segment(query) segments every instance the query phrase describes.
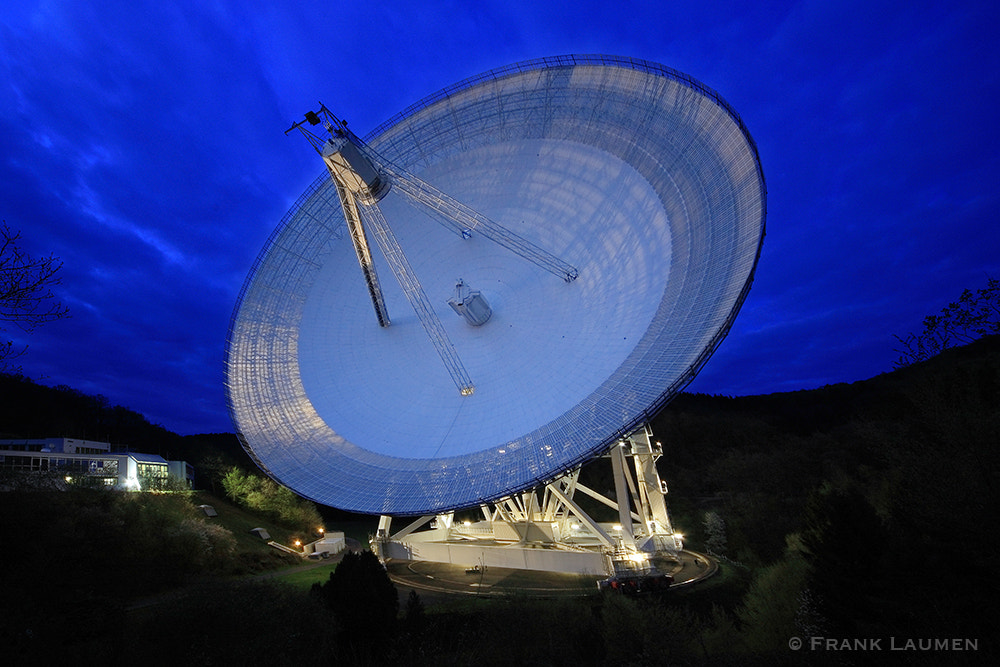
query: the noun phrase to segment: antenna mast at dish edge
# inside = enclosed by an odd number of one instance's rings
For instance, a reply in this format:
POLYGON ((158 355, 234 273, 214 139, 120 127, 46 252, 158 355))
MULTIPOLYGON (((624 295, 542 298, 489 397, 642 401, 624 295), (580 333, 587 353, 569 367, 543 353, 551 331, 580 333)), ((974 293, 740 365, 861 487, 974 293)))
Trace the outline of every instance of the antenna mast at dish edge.
POLYGON ((311 132, 302 121, 293 124, 285 133, 298 129, 323 159, 335 185, 358 261, 362 270, 379 325, 388 328, 390 321, 368 242, 367 231, 371 230, 394 275, 461 394, 466 397, 474 392, 474 385, 378 205, 393 185, 412 205, 424 208, 443 226, 467 240, 477 233, 568 282, 574 281, 580 275, 576 268, 380 156, 374 150, 347 128, 347 122, 334 116, 321 102, 319 112, 307 111, 304 121, 313 126, 322 124, 330 136, 324 139, 311 132))

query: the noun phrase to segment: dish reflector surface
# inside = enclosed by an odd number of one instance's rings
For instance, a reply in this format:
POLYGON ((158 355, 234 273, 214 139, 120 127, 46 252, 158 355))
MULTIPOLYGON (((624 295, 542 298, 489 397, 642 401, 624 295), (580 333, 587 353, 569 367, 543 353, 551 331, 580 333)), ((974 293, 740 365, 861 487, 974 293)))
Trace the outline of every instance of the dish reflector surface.
POLYGON ((379 328, 346 228, 335 187, 326 172, 310 186, 273 232, 247 279, 231 322, 226 360, 228 403, 240 439, 261 467, 280 482, 318 502, 358 512, 400 515, 425 514, 478 505, 551 479, 598 454, 650 418, 691 380, 728 330, 750 286, 764 232, 765 188, 756 148, 737 114, 713 91, 682 74, 653 63, 608 57, 573 56, 521 63, 470 79, 421 101, 373 131, 365 140, 381 156, 576 267, 580 277, 569 283, 474 233, 467 239, 449 231, 391 189, 379 204, 475 385, 475 394, 461 397, 381 255, 375 257, 392 326, 379 328), (458 279, 483 296, 493 312, 487 323, 474 327, 448 306, 458 279))

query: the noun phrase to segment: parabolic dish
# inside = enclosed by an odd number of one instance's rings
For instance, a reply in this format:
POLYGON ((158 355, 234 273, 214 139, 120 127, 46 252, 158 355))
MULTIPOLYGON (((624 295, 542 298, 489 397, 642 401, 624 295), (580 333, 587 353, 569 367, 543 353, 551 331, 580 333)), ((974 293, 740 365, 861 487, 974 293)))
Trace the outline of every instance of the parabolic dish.
POLYGON ((244 284, 231 321, 226 357, 227 399, 236 430, 246 449, 268 474, 302 495, 321 503, 361 513, 397 515, 429 514, 478 505, 552 479, 600 453, 647 421, 693 378, 728 330, 749 289, 764 235, 765 187, 755 144, 737 114, 716 92, 682 74, 654 63, 603 56, 568 56, 521 63, 479 75, 424 99, 369 133, 364 142, 388 160, 578 268, 580 277, 568 283, 474 233, 467 239, 454 235, 392 189, 379 204, 475 386, 472 396, 460 395, 382 256, 374 254, 392 326, 378 326, 333 182, 325 172, 301 196, 270 237, 244 284), (494 311, 487 324, 472 327, 447 305, 458 279, 482 293, 494 311))

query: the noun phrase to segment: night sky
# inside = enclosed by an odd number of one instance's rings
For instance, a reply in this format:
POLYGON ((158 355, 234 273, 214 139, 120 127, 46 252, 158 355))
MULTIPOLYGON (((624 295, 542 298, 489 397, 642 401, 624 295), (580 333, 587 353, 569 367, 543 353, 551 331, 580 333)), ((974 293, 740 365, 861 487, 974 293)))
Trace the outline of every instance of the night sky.
POLYGON ((861 380, 892 369, 896 334, 919 330, 923 318, 1000 274, 1000 122, 1000 4, 993 2, 587 2, 417 2, 289 3, 280 10, 265 2, 52 2, 7 2, 0 15, 0 217, 23 234, 23 247, 34 255, 56 255, 65 263, 57 293, 72 315, 25 335, 12 325, 0 334, 30 348, 17 362, 32 380, 105 396, 180 434, 233 430, 225 407, 223 356, 228 322, 244 279, 272 230, 295 199, 325 168, 303 138, 283 132, 321 100, 362 135, 419 99, 477 73, 523 60, 578 52, 636 57, 679 69, 718 91, 740 113, 758 145, 768 189, 767 233, 753 288, 731 332, 688 390, 729 396, 769 393, 861 380))

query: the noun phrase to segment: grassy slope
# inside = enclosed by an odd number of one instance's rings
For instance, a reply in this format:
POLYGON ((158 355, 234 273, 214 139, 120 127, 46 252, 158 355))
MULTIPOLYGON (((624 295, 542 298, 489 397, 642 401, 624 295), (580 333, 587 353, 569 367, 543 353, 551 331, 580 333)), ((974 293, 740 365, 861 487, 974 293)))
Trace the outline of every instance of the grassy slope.
POLYGON ((227 500, 206 491, 195 491, 192 500, 195 505, 211 505, 219 516, 206 519, 212 523, 217 524, 232 532, 237 541, 238 551, 250 553, 264 553, 275 551, 273 547, 269 547, 266 542, 250 532, 254 528, 263 527, 270 535, 272 540, 290 546, 296 537, 301 538, 301 534, 286 528, 280 527, 254 513, 237 506, 227 500))

